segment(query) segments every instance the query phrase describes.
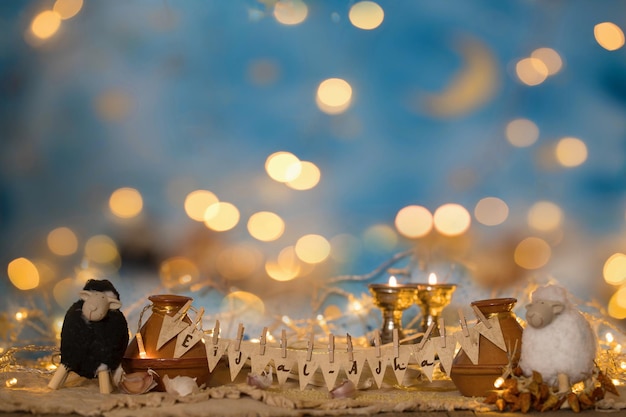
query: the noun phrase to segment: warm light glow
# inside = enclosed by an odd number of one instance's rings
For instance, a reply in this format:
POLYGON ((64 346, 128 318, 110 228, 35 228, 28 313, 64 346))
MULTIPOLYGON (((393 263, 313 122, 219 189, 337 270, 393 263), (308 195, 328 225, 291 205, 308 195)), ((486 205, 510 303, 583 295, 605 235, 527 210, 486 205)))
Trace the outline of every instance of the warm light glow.
POLYGON ((260 323, 266 320, 265 315, 265 304, 259 297, 252 293, 244 291, 235 291, 228 294, 222 299, 221 308, 220 307, 221 312, 226 314, 230 317, 236 318, 237 321, 248 324, 253 324, 260 323))
POLYGON ((17 385, 18 381, 17 378, 13 377, 8 379, 7 379, 5 383, 6 387, 10 387, 9 388, 17 385))
POLYGON ((192 219, 199 222, 204 222, 204 215, 208 207, 220 201, 215 194, 207 190, 195 190, 187 195, 184 202, 184 208, 187 215, 192 219))
POLYGON ((61 19, 66 20, 71 18, 78 14, 81 9, 83 5, 83 0, 56 0, 52 10, 60 15, 61 19))
POLYGON ((535 230, 544 231, 550 231, 559 228, 562 222, 563 213, 559 206, 549 201, 541 201, 534 204, 530 209, 527 217, 529 226, 535 230))
POLYGON ((384 19, 384 11, 378 4, 372 1, 361 1, 356 3, 350 8, 349 15, 349 20, 355 27, 366 30, 374 29, 380 26, 384 19))
POLYGON ((302 161, 300 164, 300 174, 294 179, 285 183, 291 188, 297 190, 308 190, 314 188, 319 182, 321 177, 321 173, 319 168, 313 163, 308 161, 302 161))
POLYGON ((365 248, 373 252, 386 251, 394 249, 398 242, 398 236, 393 228, 385 224, 379 224, 368 227, 363 234, 362 240, 365 248))
POLYGON ((47 237, 47 243, 50 250, 53 253, 60 256, 66 256, 74 254, 78 248, 78 240, 72 229, 65 227, 58 227, 50 232, 47 237))
POLYGON ((525 84, 531 86, 535 86, 544 82, 548 76, 549 72, 547 67, 542 60, 535 58, 523 58, 516 65, 516 73, 520 81, 525 84))
POLYGON ((400 234, 408 238, 419 238, 427 235, 432 230, 433 224, 433 217, 429 210, 424 207, 416 205, 410 205, 399 210, 395 219, 395 227, 400 234))
POLYGON ((104 91, 95 98, 95 108, 96 112, 101 119, 108 122, 119 122, 125 119, 130 114, 133 109, 134 105, 133 97, 126 91, 121 89, 112 89, 104 91))
POLYGON ((494 382, 494 386, 497 390, 498 389, 504 384, 504 378, 502 377, 498 377, 494 382))
POLYGON ((398 286, 396 277, 392 275, 389 279, 388 281, 388 285, 394 287, 398 286))
POLYGON ((313 264, 321 263, 329 256, 331 247, 329 242, 322 236, 314 234, 309 234, 298 239, 295 246, 295 252, 299 259, 306 263, 313 264))
POLYGON ((8 276, 12 284, 17 288, 21 290, 28 290, 36 288, 40 282, 40 278, 39 273, 35 265, 28 259, 21 257, 9 262, 7 270, 8 276))
POLYGON ((608 50, 611 51, 617 50, 623 46, 625 42, 625 35, 621 28, 612 22, 603 22, 594 26, 594 36, 599 45, 608 50))
POLYGON ((126 219, 135 217, 141 213, 143 206, 143 200, 141 194, 135 189, 126 187, 115 190, 111 195, 109 199, 109 206, 111 211, 115 216, 126 219))
POLYGON ((361 243, 359 239, 349 234, 341 234, 330 238, 331 250, 331 255, 332 259, 338 262, 348 263, 356 258, 361 248, 361 243))
POLYGON ((584 142, 577 138, 567 137, 560 139, 556 146, 555 151, 557 161, 564 167, 575 167, 584 163, 587 158, 587 148, 584 142))
POLYGON ((19 322, 24 320, 28 318, 28 314, 27 310, 23 309, 21 310, 16 312, 15 317, 15 319, 19 322))
POLYGON ((44 39, 48 39, 56 33, 60 27, 61 23, 61 16, 57 12, 49 10, 45 10, 38 14, 33 20, 30 27, 32 32, 37 38, 44 39))
POLYGON ((274 18, 280 23, 286 25, 296 25, 303 22, 306 18, 308 14, 308 8, 304 2, 300 0, 282 0, 275 3, 274 10, 274 18))
POLYGON ((487 197, 480 200, 476 205, 474 209, 474 216, 479 223, 489 226, 494 226, 502 224, 508 218, 509 208, 507 204, 501 199, 494 197, 487 197))
POLYGON ((458 204, 449 203, 441 206, 436 210, 433 217, 435 229, 445 236, 455 236, 463 234, 469 229, 471 222, 471 217, 468 211, 462 206, 458 204))
POLYGON ((516 147, 527 147, 532 145, 539 139, 539 129, 535 123, 530 120, 522 118, 518 118, 508 123, 506 129, 506 137, 510 144, 516 147))
MULTIPOLYGON (((54 286, 52 292, 53 298, 60 307, 66 309, 77 300, 77 295, 84 285, 84 282, 81 282, 72 278, 66 278, 57 282, 54 286)), ((59 336, 61 331, 62 321, 58 327, 59 336)))
POLYGON ((352 88, 349 83, 342 79, 336 78, 332 78, 322 81, 318 87, 316 97, 316 102, 319 108, 324 112, 332 115, 342 113, 350 106, 352 98, 352 88))
POLYGON ((267 242, 276 240, 281 237, 285 229, 285 224, 282 218, 276 214, 271 212, 264 211, 253 214, 249 219, 247 225, 248 230, 251 236, 258 240, 267 242))
POLYGON ((608 314, 612 317, 620 320, 626 318, 626 287, 622 287, 616 291, 610 299, 608 305, 608 314))
POLYGON ((227 231, 233 229, 238 224, 240 217, 239 210, 233 204, 226 202, 219 202, 213 204, 206 209, 204 217, 204 222, 207 227, 215 231, 227 231))
POLYGON ((562 60, 559 54, 554 49, 545 47, 543 48, 539 48, 531 53, 531 58, 535 58, 541 60, 544 64, 548 71, 548 75, 553 75, 557 73, 561 70, 562 66, 562 60))
POLYGON ((431 285, 436 285, 437 283, 437 277, 435 273, 430 273, 428 279, 428 284, 431 285))
POLYGON ((119 258, 119 253, 116 244, 110 237, 103 235, 97 235, 92 237, 86 242, 84 251, 87 258, 92 261, 103 264, 116 262, 119 258))
POLYGON ((514 252, 514 259, 516 264, 523 268, 531 270, 540 268, 546 265, 550 259, 551 255, 551 249, 547 242, 542 239, 535 237, 528 237, 520 242, 517 246, 514 252))
POLYGON ((277 281, 289 281, 298 277, 301 271, 301 266, 302 266, 293 246, 290 246, 283 249, 279 254, 276 261, 267 261, 265 267, 266 272, 269 277, 277 281))
POLYGON ((267 173, 273 180, 284 183, 296 180, 300 175, 302 171, 302 163, 295 155, 289 152, 280 151, 272 154, 266 159, 265 165, 265 169, 267 173))
POLYGON ((621 285, 626 283, 626 255, 622 253, 615 253, 608 258, 604 265, 603 270, 603 275, 605 282, 611 285, 621 285))
POLYGON ((199 270, 195 263, 189 259, 184 257, 179 256, 167 259, 161 263, 159 271, 159 276, 163 285, 167 288, 174 288, 181 285, 187 285, 198 280, 200 276, 199 270))
POLYGON ((611 332, 607 332, 605 335, 605 337, 606 341, 610 344, 614 341, 614 337, 612 333, 611 332))

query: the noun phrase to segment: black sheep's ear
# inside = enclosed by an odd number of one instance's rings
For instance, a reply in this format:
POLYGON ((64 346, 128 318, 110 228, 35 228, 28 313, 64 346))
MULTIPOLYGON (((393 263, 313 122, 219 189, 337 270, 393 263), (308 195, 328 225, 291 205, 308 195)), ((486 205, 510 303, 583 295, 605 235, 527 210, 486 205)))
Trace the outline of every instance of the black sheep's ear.
POLYGON ((91 294, 91 292, 87 290, 81 290, 79 293, 80 298, 84 301, 88 299, 86 298, 89 298, 91 294))
POLYGON ((119 310, 122 306, 120 300, 114 297, 109 296, 108 298, 109 304, 109 309, 112 310, 119 310))

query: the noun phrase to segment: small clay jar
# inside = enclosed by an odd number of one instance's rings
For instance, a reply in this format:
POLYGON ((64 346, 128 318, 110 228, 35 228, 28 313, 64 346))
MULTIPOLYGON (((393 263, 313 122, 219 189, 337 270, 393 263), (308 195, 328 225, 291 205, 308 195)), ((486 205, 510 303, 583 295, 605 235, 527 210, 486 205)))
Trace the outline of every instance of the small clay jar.
MULTIPOLYGON (((176 345, 176 337, 165 343, 160 349, 156 349, 159 335, 165 315, 174 316, 192 298, 178 295, 165 294, 150 296, 152 314, 142 326, 140 330, 145 350, 145 356, 141 357, 136 335, 131 341, 124 355, 122 362, 123 369, 128 373, 143 371, 151 369, 158 374, 156 391, 165 391, 162 379, 166 374, 170 379, 179 376, 187 376, 195 379, 198 386, 208 383, 210 376, 204 343, 199 342, 179 358, 173 358, 176 345)), ((191 319, 185 314, 182 321, 192 324, 191 319)))
POLYGON ((513 298, 498 298, 475 301, 470 304, 476 306, 484 314, 486 318, 497 317, 500 325, 507 350, 507 353, 501 349, 482 335, 479 336, 479 355, 477 364, 473 364, 463 349, 459 350, 453 361, 450 374, 451 379, 462 395, 470 397, 487 395, 489 391, 495 389, 494 383, 498 377, 502 376, 505 368, 509 363, 509 355, 513 367, 517 366, 520 357, 522 336, 523 329, 517 320, 512 310, 517 300, 513 298))

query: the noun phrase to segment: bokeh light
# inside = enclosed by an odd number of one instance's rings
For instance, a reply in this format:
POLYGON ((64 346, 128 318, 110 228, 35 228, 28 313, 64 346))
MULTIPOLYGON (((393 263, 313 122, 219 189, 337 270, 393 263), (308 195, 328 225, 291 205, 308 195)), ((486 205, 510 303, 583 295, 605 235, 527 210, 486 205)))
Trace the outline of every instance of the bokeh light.
POLYGON ((236 206, 228 202, 219 202, 213 204, 207 208, 204 214, 204 222, 207 227, 215 231, 221 232, 231 230, 238 224, 240 217, 240 213, 236 206))
POLYGON ((604 264, 603 269, 603 277, 606 283, 613 285, 621 285, 626 283, 626 254, 620 253, 615 253, 609 257, 604 264))
POLYGON ((313 188, 318 185, 321 177, 321 173, 319 168, 313 163, 308 161, 302 161, 300 164, 300 172, 298 176, 292 180, 286 182, 286 185, 293 189, 298 190, 308 190, 313 188))
POLYGON ((236 245, 230 246, 221 251, 216 258, 215 262, 215 266, 218 272, 227 279, 234 280, 242 280, 252 278, 259 270, 263 263, 263 253, 253 245, 243 243, 236 245))
POLYGON ((204 222, 204 216, 208 207, 220 201, 215 194, 207 190, 194 190, 186 196, 184 203, 184 208, 187 215, 192 219, 199 222, 204 222))
POLYGON ((506 127, 506 137, 510 144, 516 147, 527 147, 532 145, 539 139, 539 129, 533 121, 523 118, 519 118, 508 123, 506 127))
POLYGON ((557 229, 561 226, 563 215, 561 208, 554 203, 547 201, 539 201, 530 208, 527 215, 528 225, 532 228, 539 231, 551 231, 557 229))
POLYGON ((266 307, 261 298, 254 294, 246 291, 235 291, 226 295, 223 299, 221 303, 220 311, 238 322, 249 324, 255 324, 264 321, 266 307))
POLYGON ((281 237, 285 229, 285 224, 283 219, 275 213, 266 211, 262 211, 254 214, 250 217, 247 224, 247 228, 251 236, 258 240, 267 242, 276 240, 281 237))
POLYGON ((280 151, 272 154, 266 158, 265 169, 270 178, 278 182, 284 183, 296 180, 300 175, 302 171, 302 162, 294 154, 284 151, 280 151))
POLYGON ((297 240, 295 247, 295 252, 298 258, 304 262, 311 264, 315 264, 323 262, 330 254, 331 246, 327 239, 322 236, 315 234, 309 234, 303 236, 297 240))
POLYGON ((332 237, 329 241, 331 245, 331 253, 330 255, 332 259, 338 262, 346 263, 350 262, 356 258, 362 247, 361 242, 359 239, 352 235, 344 233, 332 237))
POLYGON ((302 0, 282 0, 276 2, 274 6, 274 11, 273 13, 276 20, 280 23, 286 25, 296 25, 302 23, 307 18, 308 12, 308 7, 302 0))
POLYGON ((612 22, 602 22, 594 26, 594 36, 599 45, 607 50, 612 51, 619 49, 625 44, 625 35, 621 28, 612 22))
POLYGON ((33 20, 31 24, 31 31, 37 38, 42 39, 47 39, 51 37, 59 30, 61 23, 61 16, 57 12, 49 10, 45 10, 38 14, 33 20))
POLYGON ((586 161, 588 153, 587 147, 583 141, 577 138, 571 137, 566 137, 559 140, 555 149, 555 155, 558 162, 565 167, 575 167, 581 165, 586 161))
POLYGON ((79 13, 83 6, 83 0, 56 0, 53 7, 53 11, 59 15, 61 19, 65 20, 70 19, 75 16, 79 13))
POLYGON ((134 107, 134 101, 128 92, 120 89, 110 89, 104 91, 95 98, 95 103, 94 103, 96 112, 103 121, 110 122, 120 122, 127 118, 131 113, 134 107))
POLYGON ((301 271, 302 265, 294 247, 292 246, 288 246, 280 251, 276 261, 267 261, 265 267, 266 272, 271 279, 278 281, 289 281, 298 277, 301 271))
POLYGON ((119 260, 119 254, 117 246, 111 238, 105 235, 97 235, 88 239, 85 245, 84 252, 87 259, 94 262, 102 264, 116 264, 119 260))
POLYGON ((79 294, 82 289, 84 285, 84 282, 71 278, 66 278, 59 281, 54 285, 52 293, 55 301, 61 308, 66 309, 75 302, 79 299, 79 294))
POLYGON ((384 252, 393 250, 398 244, 398 236, 395 229, 386 224, 376 224, 367 228, 363 234, 362 240, 363 242, 363 247, 372 252, 376 252, 380 251, 384 252))
POLYGON ((551 48, 539 48, 535 50, 531 53, 531 58, 539 59, 542 63, 543 62, 548 71, 548 75, 553 75, 558 73, 561 69, 563 64, 562 59, 558 52, 551 48))
POLYGON ((433 216, 427 208, 416 205, 410 205, 399 210, 395 218, 395 226, 398 232, 402 235, 409 238, 417 238, 425 236, 432 230, 433 224, 433 216))
POLYGON ((159 276, 163 285, 167 288, 171 289, 180 286, 187 286, 198 281, 200 275, 199 270, 195 263, 186 257, 178 256, 167 259, 161 263, 159 271, 159 276))
POLYGON ((384 19, 384 12, 381 6, 372 1, 360 1, 354 4, 353 4, 349 11, 349 21, 356 27, 365 30, 371 30, 380 26, 384 19))
POLYGON ((517 265, 525 269, 531 270, 538 269, 546 265, 549 261, 551 257, 551 249, 548 243, 543 239, 536 237, 529 237, 522 240, 516 247, 514 253, 514 260, 517 265))
POLYGON ((346 81, 339 78, 329 78, 320 83, 317 90, 316 98, 316 102, 320 110, 328 114, 333 115, 343 113, 350 106, 352 98, 352 86, 346 81))
POLYGON ((49 232, 47 239, 47 243, 50 250, 53 253, 60 256, 66 256, 74 254, 78 249, 78 239, 74 232, 69 227, 59 227, 49 232))
POLYGON ((461 205, 452 203, 448 203, 437 208, 433 216, 434 226, 437 231, 442 234, 448 236, 456 236, 465 233, 469 228, 471 224, 471 217, 468 211, 461 205))
POLYGON ((539 59, 530 57, 531 58, 524 58, 517 62, 516 67, 516 74, 521 82, 529 86, 535 86, 544 82, 549 74, 549 70, 543 61, 539 59))
POLYGON ((126 219, 135 217, 140 214, 143 208, 143 199, 138 190, 129 187, 125 187, 116 190, 112 193, 109 199, 109 208, 114 215, 120 218, 126 219))
POLYGON ((483 225, 494 226, 504 223, 508 217, 509 213, 509 207, 504 201, 496 197, 487 197, 480 200, 476 205, 474 209, 474 215, 477 221, 483 225))
POLYGON ((38 287, 40 282, 39 272, 33 262, 26 258, 21 257, 11 261, 8 265, 7 272, 11 283, 17 288, 21 290, 30 290, 38 287))
POLYGON ((611 317, 622 320, 626 318, 626 287, 622 287, 616 291, 610 299, 608 305, 608 313, 611 317))

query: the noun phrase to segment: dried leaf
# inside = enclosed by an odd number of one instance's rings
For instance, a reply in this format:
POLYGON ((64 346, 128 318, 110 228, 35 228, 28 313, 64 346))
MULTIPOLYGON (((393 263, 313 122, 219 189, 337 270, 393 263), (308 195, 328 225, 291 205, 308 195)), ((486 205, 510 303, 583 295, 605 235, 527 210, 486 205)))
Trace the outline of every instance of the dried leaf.
POLYGON ((578 398, 581 405, 582 406, 583 405, 589 407, 593 406, 595 403, 589 396, 587 393, 583 392, 579 394, 578 398))
POLYGON ((521 377, 523 374, 522 370, 520 366, 518 366, 514 368, 512 372, 514 376, 519 377, 521 377))
POLYGON ((602 399, 603 399, 605 394, 603 389, 600 387, 595 387, 591 394, 591 398, 594 403, 602 399))
POLYGON ((503 411, 505 410, 506 406, 506 402, 501 398, 499 398, 496 402, 495 404, 497 409, 502 412, 503 411))
POLYGON ((539 394, 539 384, 537 381, 533 380, 527 387, 527 389, 533 396, 537 397, 541 396, 539 394))
POLYGON ((600 381, 601 386, 604 390, 613 394, 619 396, 619 393, 616 388, 611 379, 605 374, 601 372, 599 372, 598 377, 599 383, 600 381))
POLYGON ((515 403, 518 401, 518 397, 515 395, 509 392, 505 391, 502 396, 503 399, 508 403, 515 403))
POLYGON ((537 396, 540 400, 545 401, 548 397, 550 394, 550 387, 546 384, 541 384, 539 387, 539 392, 537 396))
POLYGON ((532 380, 536 382, 538 383, 536 384, 541 384, 543 383, 543 379, 541 374, 539 372, 535 371, 533 371, 532 376, 532 380))
POLYGON ((504 390, 508 390, 517 389, 517 386, 518 382, 516 379, 512 378, 508 378, 506 379, 505 379, 502 385, 502 389, 504 390))
POLYGON ((555 395, 550 395, 543 404, 540 409, 541 413, 552 409, 559 403, 559 398, 555 395))
POLYGON ((520 404, 520 409, 522 413, 526 413, 530 410, 531 404, 531 394, 528 392, 524 392, 519 395, 520 404))
POLYGON ((577 413, 580 412, 580 404, 578 398, 576 394, 572 392, 571 392, 567 394, 567 399, 568 403, 572 410, 573 411, 577 413))
POLYGON ((489 404, 495 404, 497 400, 499 397, 497 392, 493 391, 489 393, 488 394, 484 401, 484 403, 489 404))

